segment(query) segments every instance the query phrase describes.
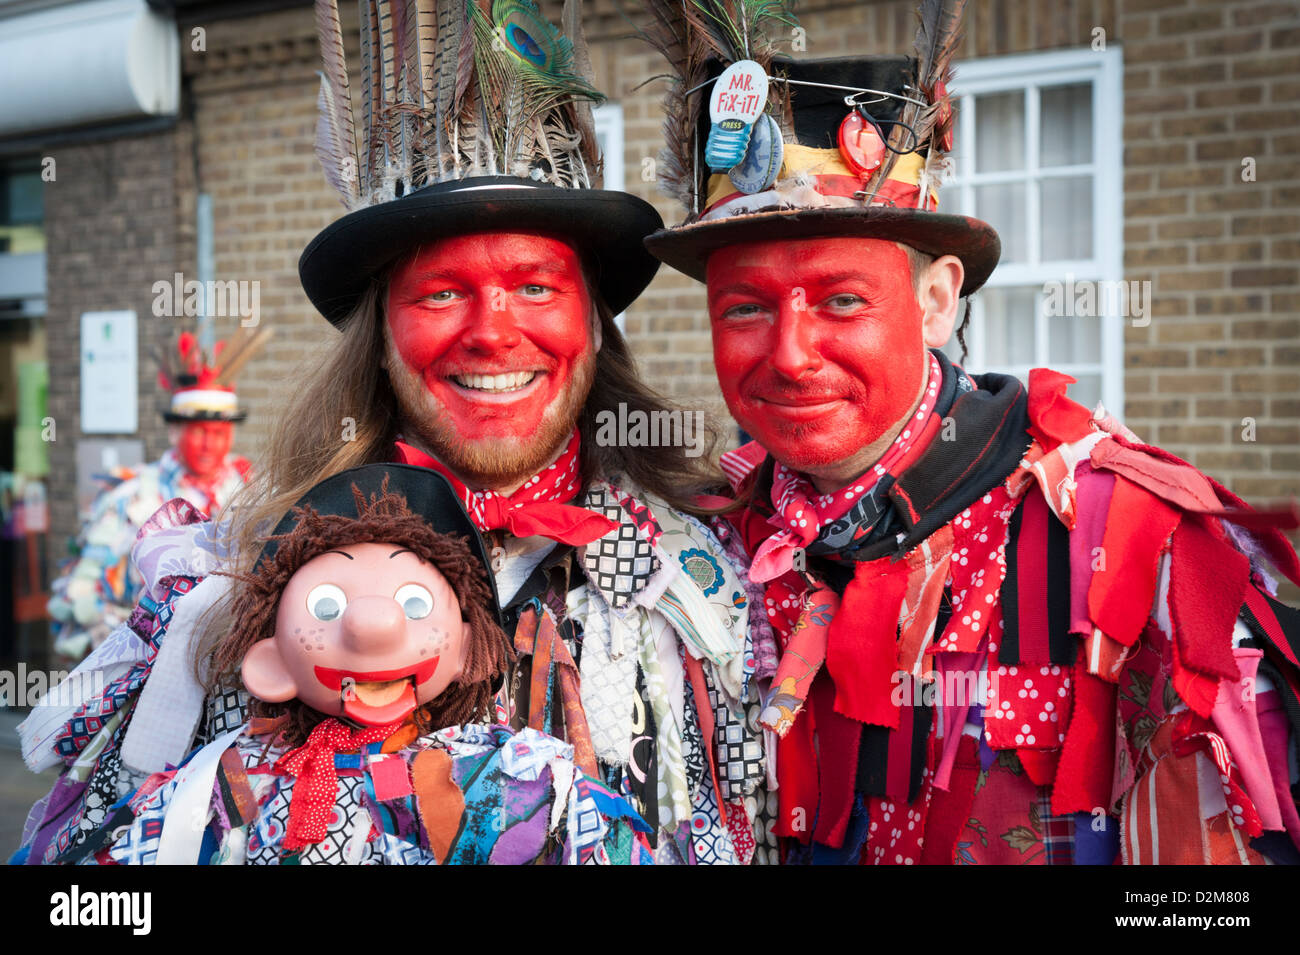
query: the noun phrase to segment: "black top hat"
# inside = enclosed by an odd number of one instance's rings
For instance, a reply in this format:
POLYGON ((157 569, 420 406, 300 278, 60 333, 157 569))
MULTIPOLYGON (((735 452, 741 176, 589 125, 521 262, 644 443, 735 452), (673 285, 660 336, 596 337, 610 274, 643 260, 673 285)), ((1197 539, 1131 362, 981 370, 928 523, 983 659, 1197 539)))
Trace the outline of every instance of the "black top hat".
POLYGON ((631 195, 601 189, 592 103, 603 99, 589 84, 591 71, 577 3, 565 3, 563 32, 542 19, 533 0, 437 4, 416 0, 361 0, 363 118, 358 159, 348 74, 335 0, 315 0, 323 60, 317 151, 328 179, 351 212, 316 236, 298 262, 301 281, 311 301, 333 324, 340 325, 378 272, 419 243, 474 232, 511 231, 543 232, 573 243, 596 273, 596 289, 614 313, 625 309, 650 282, 659 264, 642 246, 643 237, 664 224, 653 206, 631 195))
POLYGON ((643 238, 664 225, 657 211, 642 199, 617 191, 566 188, 511 176, 483 176, 432 184, 403 197, 353 212, 324 229, 306 248, 299 261, 300 279, 310 300, 331 323, 339 326, 368 287, 372 277, 397 258, 423 242, 475 232, 501 231, 549 233, 572 243, 595 271, 595 289, 614 313, 623 311, 648 286, 660 264, 644 247, 643 238))
MULTIPOLYGON (((934 256, 953 254, 965 265, 964 296, 982 286, 1000 259, 1000 242, 992 226, 972 217, 937 212, 937 184, 947 165, 952 113, 946 82, 958 22, 929 23, 934 41, 924 59, 906 56, 868 56, 800 61, 771 55, 752 65, 754 85, 767 85, 766 109, 731 122, 731 128, 748 124, 749 130, 729 128, 718 116, 738 66, 714 57, 705 64, 703 80, 686 74, 688 61, 666 48, 679 79, 668 95, 668 110, 688 120, 673 127, 690 133, 668 143, 670 160, 687 174, 677 193, 688 207, 688 218, 679 226, 657 231, 645 243, 660 260, 703 282, 710 253, 730 244, 777 239, 850 236, 894 240, 934 256), (713 148, 729 136, 736 149, 713 148)), ((670 6, 669 0, 654 0, 650 6, 670 6)))

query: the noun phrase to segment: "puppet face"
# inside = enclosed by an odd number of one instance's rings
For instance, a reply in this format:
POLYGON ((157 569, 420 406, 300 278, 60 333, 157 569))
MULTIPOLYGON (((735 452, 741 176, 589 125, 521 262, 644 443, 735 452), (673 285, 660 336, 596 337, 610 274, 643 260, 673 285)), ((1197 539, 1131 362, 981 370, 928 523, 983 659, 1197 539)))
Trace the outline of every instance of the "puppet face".
POLYGON ((716 370, 726 403, 736 420, 781 462, 802 472, 847 460, 895 426, 913 408, 925 371, 923 315, 914 293, 907 254, 893 242, 871 239, 832 238, 743 244, 724 248, 711 255, 707 269, 708 294, 716 370))
POLYGON ((233 443, 233 423, 228 421, 195 421, 184 424, 177 442, 177 452, 187 470, 201 480, 209 480, 218 473, 233 443))
POLYGON ((244 658, 241 672, 248 691, 260 699, 279 703, 297 697, 312 708, 332 716, 346 716, 363 725, 382 725, 400 720, 417 707, 438 697, 462 672, 465 651, 470 639, 470 625, 462 620, 458 598, 438 570, 412 552, 393 544, 361 543, 326 552, 303 565, 286 585, 277 610, 275 637, 255 643, 244 658))
POLYGON ((387 365, 408 431, 418 436, 432 453, 468 482, 494 488, 529 477, 552 459, 575 425, 591 386, 600 334, 577 252, 560 240, 537 235, 492 233, 456 237, 433 243, 396 269, 390 281, 386 306, 387 365))

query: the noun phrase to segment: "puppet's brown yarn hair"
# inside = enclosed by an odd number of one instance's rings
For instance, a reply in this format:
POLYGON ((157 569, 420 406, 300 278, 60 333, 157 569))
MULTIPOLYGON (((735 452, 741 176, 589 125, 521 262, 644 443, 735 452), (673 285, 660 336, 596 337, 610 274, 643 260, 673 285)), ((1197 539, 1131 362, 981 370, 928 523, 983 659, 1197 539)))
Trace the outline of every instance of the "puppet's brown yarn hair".
MULTIPOLYGON (((462 675, 438 697, 416 710, 414 717, 421 732, 489 718, 494 682, 505 674, 511 662, 511 644, 489 608, 491 596, 485 570, 463 538, 439 533, 408 509, 404 496, 389 492, 385 490, 368 501, 354 486, 358 518, 319 514, 311 508, 294 509, 296 525, 291 532, 274 538, 278 546, 252 573, 231 575, 238 581, 232 605, 232 628, 216 648, 209 673, 209 692, 237 681, 242 658, 255 643, 274 636, 280 597, 291 577, 306 563, 325 552, 358 543, 385 543, 407 548, 438 569, 460 601, 462 616, 472 627, 462 675)), ((253 699, 250 709, 253 716, 271 717, 288 716, 282 733, 285 744, 300 745, 325 715, 296 700, 276 704, 253 699)))

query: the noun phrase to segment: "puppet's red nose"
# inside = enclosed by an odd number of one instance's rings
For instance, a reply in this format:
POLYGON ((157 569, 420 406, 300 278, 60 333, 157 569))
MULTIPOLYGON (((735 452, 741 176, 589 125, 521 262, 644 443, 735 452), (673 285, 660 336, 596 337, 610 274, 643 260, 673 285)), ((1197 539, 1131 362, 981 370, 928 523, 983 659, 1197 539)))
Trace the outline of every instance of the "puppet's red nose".
POLYGON ((358 652, 371 653, 385 652, 397 648, 405 638, 407 621, 401 607, 390 597, 373 595, 359 597, 349 601, 342 618, 343 639, 348 648, 358 652))

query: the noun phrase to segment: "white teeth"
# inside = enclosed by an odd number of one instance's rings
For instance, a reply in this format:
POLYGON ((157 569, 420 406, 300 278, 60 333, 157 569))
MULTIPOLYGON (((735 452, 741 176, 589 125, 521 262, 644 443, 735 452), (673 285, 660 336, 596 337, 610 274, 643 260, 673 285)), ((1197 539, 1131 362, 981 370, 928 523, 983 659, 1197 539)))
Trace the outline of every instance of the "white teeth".
POLYGON ((530 371, 490 375, 457 375, 453 377, 456 382, 464 387, 491 392, 506 392, 520 389, 530 383, 537 373, 530 371))

